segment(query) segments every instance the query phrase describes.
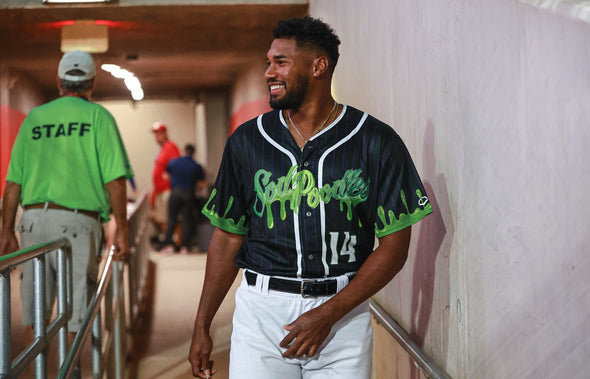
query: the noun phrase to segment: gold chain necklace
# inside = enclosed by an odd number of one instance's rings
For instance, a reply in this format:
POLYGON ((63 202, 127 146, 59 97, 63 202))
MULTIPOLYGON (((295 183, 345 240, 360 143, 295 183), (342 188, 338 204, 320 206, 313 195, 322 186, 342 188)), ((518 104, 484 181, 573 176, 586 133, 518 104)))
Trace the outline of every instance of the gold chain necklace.
MULTIPOLYGON (((298 146, 302 152, 305 145, 308 141, 308 139, 305 139, 300 131, 296 125, 291 118, 290 114, 291 113, 286 111, 288 118, 289 121, 294 128, 294 129, 303 142, 302 146, 298 145, 298 146)), ((320 127, 312 136, 312 137, 319 133, 326 125, 326 123, 332 115, 332 114, 337 107, 338 103, 334 100, 334 104, 331 110, 328 115, 324 120, 320 127)))

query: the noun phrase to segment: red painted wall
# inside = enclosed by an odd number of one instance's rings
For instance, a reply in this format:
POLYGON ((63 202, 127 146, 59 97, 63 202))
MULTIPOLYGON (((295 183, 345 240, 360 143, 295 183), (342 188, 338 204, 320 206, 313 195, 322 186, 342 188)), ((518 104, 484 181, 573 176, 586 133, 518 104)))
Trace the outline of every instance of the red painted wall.
POLYGON ((0 104, 0 198, 2 193, 3 195, 5 184, 5 179, 10 158, 11 149, 18 132, 19 128, 26 116, 27 115, 15 109, 11 109, 7 104, 0 104))
POLYGON ((268 96, 266 96, 257 100, 243 104, 237 111, 232 114, 230 121, 230 126, 229 135, 231 135, 240 124, 253 118, 263 113, 270 111, 271 109, 268 102, 268 96))

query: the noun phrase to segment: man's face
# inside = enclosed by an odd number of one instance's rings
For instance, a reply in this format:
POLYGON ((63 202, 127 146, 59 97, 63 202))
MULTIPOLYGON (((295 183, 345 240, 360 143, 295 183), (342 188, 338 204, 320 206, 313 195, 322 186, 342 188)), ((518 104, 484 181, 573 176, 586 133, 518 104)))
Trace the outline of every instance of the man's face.
POLYGON ((166 131, 155 131, 154 134, 156 142, 160 145, 163 145, 167 140, 167 135, 166 131))
POLYGON ((301 105, 306 97, 309 81, 308 73, 311 62, 308 53, 297 48, 295 39, 275 39, 272 43, 267 55, 267 61, 268 67, 265 73, 265 78, 269 88, 270 98, 270 106, 274 109, 298 109, 301 105))

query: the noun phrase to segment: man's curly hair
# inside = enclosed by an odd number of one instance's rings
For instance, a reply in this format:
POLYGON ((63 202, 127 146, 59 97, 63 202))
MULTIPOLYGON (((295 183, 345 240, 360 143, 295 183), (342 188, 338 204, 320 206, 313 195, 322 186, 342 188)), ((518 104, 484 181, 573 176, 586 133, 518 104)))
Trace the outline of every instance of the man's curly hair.
POLYGON ((338 61, 340 40, 332 28, 321 20, 313 18, 309 16, 305 16, 301 18, 299 17, 279 21, 278 26, 273 29, 273 35, 275 39, 283 38, 288 39, 292 38, 296 40, 298 48, 305 49, 319 48, 326 53, 330 63, 332 73, 338 61))

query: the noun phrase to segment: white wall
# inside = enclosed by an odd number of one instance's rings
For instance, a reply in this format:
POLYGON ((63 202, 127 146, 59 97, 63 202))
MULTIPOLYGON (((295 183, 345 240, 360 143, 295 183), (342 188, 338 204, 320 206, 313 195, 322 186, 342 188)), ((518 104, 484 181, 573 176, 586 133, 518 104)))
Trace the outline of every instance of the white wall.
POLYGON ((139 193, 143 191, 148 192, 152 191, 151 175, 155 159, 161 147, 156 143, 151 129, 154 122, 160 121, 167 125, 169 139, 177 145, 182 156, 184 144, 193 143, 199 150, 199 143, 205 143, 201 141, 196 141, 195 124, 195 101, 158 101, 144 100, 139 102, 123 101, 109 101, 99 102, 112 113, 116 120, 126 147, 135 175, 135 179, 139 193))
POLYGON ((414 228, 410 259, 401 273, 376 298, 422 343, 424 348, 453 378, 587 378, 590 343, 590 283, 587 272, 590 268, 589 204, 584 193, 590 182, 590 58, 590 24, 511 0, 430 0, 398 1, 310 0, 310 15, 323 18, 335 28, 341 39, 341 59, 336 70, 334 89, 337 99, 366 110, 392 125, 406 142, 429 191, 436 212, 414 228))
MULTIPOLYGON (((198 107, 195 101, 168 101, 143 100, 138 102, 124 101, 105 101, 100 103, 113 114, 121 132, 134 171, 139 193, 143 191, 148 192, 152 191, 151 175, 155 158, 160 148, 156 142, 151 131, 152 126, 155 121, 161 121, 167 125, 169 139, 176 143, 182 156, 184 146, 189 142, 196 146, 195 158, 206 170, 209 183, 214 183, 227 136, 227 104, 226 95, 220 92, 203 94, 202 106, 198 107)), ((207 197, 206 191, 198 195, 207 197)))
POLYGON ((221 161, 225 145, 228 135, 228 112, 227 97, 225 93, 208 93, 203 99, 206 109, 207 156, 207 163, 206 167, 207 177, 208 184, 214 184, 221 161))

